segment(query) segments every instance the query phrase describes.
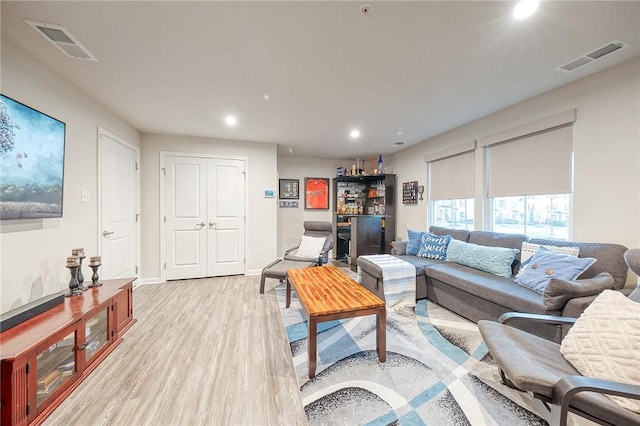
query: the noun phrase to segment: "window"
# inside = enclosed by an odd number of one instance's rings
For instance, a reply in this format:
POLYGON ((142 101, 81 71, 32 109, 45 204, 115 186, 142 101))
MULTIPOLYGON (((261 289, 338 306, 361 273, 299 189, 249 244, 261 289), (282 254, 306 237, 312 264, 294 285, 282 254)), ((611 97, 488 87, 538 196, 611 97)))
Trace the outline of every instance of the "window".
POLYGON ((571 194, 573 190, 573 124, 576 118, 576 110, 571 110, 520 127, 487 137, 480 141, 480 146, 485 148, 487 215, 489 224, 494 232, 519 233, 534 237, 569 239, 571 194))
POLYGON ((443 200, 431 201, 433 224, 437 226, 445 227, 455 229, 461 229, 474 230, 474 198, 467 199, 443 200))
POLYGON ((426 161, 428 165, 428 183, 429 216, 428 224, 457 229, 473 229, 474 207, 475 141, 456 146, 449 150, 426 156, 426 161))
POLYGON ((569 215, 571 194, 555 194, 553 195, 530 195, 492 198, 491 206, 493 231, 505 233, 522 233, 531 237, 542 238, 569 239, 569 215))

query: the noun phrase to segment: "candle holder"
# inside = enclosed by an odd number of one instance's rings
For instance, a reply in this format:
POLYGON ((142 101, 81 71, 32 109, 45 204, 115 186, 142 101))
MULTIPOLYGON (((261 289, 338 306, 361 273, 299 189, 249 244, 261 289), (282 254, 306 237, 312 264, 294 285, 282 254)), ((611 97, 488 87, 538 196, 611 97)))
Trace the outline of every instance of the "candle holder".
POLYGON ((71 297, 81 295, 83 291, 80 287, 77 277, 78 270, 80 266, 80 264, 78 256, 67 256, 67 262, 66 267, 70 270, 71 278, 69 284, 69 292, 65 293, 65 297, 71 297))
POLYGON ((101 260, 100 256, 94 256, 96 257, 91 257, 90 260, 89 266, 93 271, 92 278, 91 276, 92 282, 86 287, 91 288, 98 287, 103 285, 104 284, 99 281, 99 276, 97 272, 99 267, 101 266, 101 260))
POLYGON ((72 255, 74 255, 78 257, 79 261, 79 266, 77 274, 78 283, 81 290, 84 291, 88 288, 83 285, 84 279, 84 277, 82 271, 82 267, 83 259, 86 257, 84 253, 84 249, 82 248, 77 248, 72 250, 72 255))

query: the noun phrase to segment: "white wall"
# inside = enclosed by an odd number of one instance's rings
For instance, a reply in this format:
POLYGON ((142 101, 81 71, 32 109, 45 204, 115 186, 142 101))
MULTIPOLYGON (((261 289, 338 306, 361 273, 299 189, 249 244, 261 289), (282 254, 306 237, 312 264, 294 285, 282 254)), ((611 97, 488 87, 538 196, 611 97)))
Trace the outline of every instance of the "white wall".
MULTIPOLYGON (((400 152, 395 155, 396 168, 400 182, 415 179, 426 185, 426 171, 425 154, 441 151, 449 147, 487 136, 558 113, 577 108, 577 120, 574 127, 574 155, 573 240, 588 242, 608 242, 619 243, 631 248, 640 246, 640 60, 636 59, 587 77, 483 118, 400 152)), ((406 236, 406 228, 424 229, 426 225, 426 213, 427 203, 426 199, 416 207, 398 206, 398 235, 406 236)), ((482 212, 476 212, 476 224, 478 228, 482 222, 477 217, 482 212)), ((476 172, 476 180, 482 179, 482 170, 476 172)), ((475 197, 482 198, 482 191, 478 190, 475 197)))
POLYGON ((140 144, 139 134, 136 130, 55 74, 5 40, 2 40, 1 61, 1 90, 3 94, 50 115, 66 123, 63 215, 62 219, 52 219, 21 221, 4 221, 0 227, 0 248, 1 268, 0 275, 1 311, 5 312, 29 301, 66 288, 69 282, 69 271, 65 268, 66 256, 70 255, 72 248, 83 247, 88 256, 98 254, 97 205, 97 130, 99 126, 136 145, 140 144), (89 190, 91 202, 80 204, 81 190, 89 190))
POLYGON ((346 161, 278 156, 278 174, 280 179, 298 179, 300 184, 299 191, 299 208, 278 208, 278 240, 277 257, 282 257, 286 249, 296 246, 300 241, 303 230, 303 221, 332 221, 333 202, 334 194, 331 179, 335 177, 337 167, 346 165, 346 161), (328 210, 305 210, 304 177, 326 178, 330 179, 330 204, 328 210))
POLYGON ((264 189, 277 190, 277 180, 276 176, 277 156, 275 144, 257 143, 181 136, 142 134, 141 177, 143 189, 141 196, 142 222, 142 274, 143 282, 159 282, 160 273, 160 152, 175 152, 238 156, 247 157, 247 195, 246 252, 246 274, 257 274, 276 257, 277 237, 277 198, 264 198, 264 189))

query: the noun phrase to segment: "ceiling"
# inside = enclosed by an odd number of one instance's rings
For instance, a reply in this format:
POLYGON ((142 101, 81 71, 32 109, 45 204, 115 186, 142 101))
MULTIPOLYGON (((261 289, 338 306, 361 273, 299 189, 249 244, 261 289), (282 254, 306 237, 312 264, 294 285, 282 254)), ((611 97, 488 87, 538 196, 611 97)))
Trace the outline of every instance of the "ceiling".
POLYGON ((511 18, 514 1, 407 1, 369 2, 373 10, 366 16, 358 12, 363 1, 263 1, 259 2, 177 1, 1 1, 1 35, 142 132, 276 143, 280 154, 341 159, 380 153, 390 154, 557 87, 640 55, 640 1, 543 1, 535 16, 519 22, 511 18), (66 57, 25 23, 25 19, 63 26, 98 59, 98 63, 66 57), (568 74, 554 69, 616 39, 633 44, 568 74), (223 122, 227 114, 237 115, 238 125, 231 128, 223 122), (353 141, 348 133, 354 128, 360 129, 361 137, 353 141))

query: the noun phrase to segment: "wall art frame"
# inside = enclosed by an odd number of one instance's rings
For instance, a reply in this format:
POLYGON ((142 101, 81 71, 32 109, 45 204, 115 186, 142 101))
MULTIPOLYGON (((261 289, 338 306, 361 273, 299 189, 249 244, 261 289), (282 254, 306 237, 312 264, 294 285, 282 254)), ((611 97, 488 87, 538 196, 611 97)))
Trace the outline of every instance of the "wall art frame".
POLYGON ((315 178, 307 177, 305 180, 305 210, 329 210, 329 178, 315 178))
POLYGON ((279 199, 295 199, 295 200, 299 199, 299 179, 279 179, 279 199))

